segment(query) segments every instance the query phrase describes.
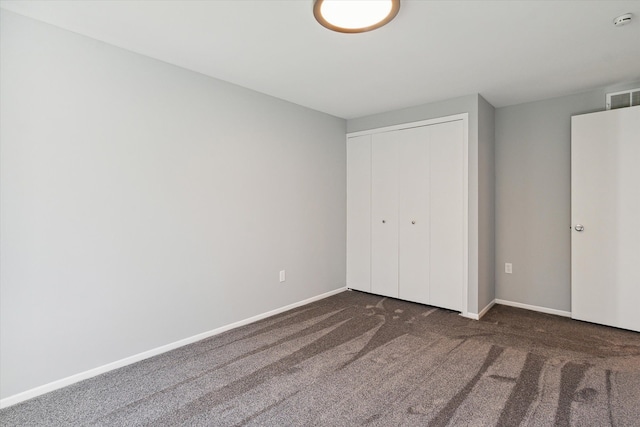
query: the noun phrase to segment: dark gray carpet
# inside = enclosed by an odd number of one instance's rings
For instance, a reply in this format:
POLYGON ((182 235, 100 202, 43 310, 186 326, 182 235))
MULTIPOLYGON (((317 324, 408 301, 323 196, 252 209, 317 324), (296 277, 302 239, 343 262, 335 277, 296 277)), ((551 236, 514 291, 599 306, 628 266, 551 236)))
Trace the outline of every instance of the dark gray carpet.
POLYGON ((0 423, 4 426, 108 425, 113 426, 155 425, 224 426, 247 425, 274 426, 337 426, 360 425, 383 426, 521 426, 640 426, 640 334, 504 306, 496 306, 480 321, 472 321, 446 310, 355 292, 343 293, 91 379, 0 411, 0 423))

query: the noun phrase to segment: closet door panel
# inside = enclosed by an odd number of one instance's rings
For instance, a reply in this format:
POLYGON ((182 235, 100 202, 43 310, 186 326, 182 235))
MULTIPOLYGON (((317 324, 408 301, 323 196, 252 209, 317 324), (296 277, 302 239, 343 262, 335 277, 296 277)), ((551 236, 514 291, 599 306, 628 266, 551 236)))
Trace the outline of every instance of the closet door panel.
POLYGON ((347 272, 346 283, 348 288, 364 291, 371 292, 371 135, 366 135, 349 138, 347 142, 347 272))
POLYGON ((573 228, 571 236, 571 302, 572 318, 640 332, 640 311, 637 306, 640 300, 640 168, 640 106, 580 115, 572 117, 571 174, 571 215, 573 228))
POLYGON ((371 192, 372 219, 371 228, 371 292, 385 296, 398 297, 398 146, 395 140, 395 131, 372 135, 372 169, 371 192))
POLYGON ((462 298, 464 278, 464 252, 464 211, 464 197, 463 124, 461 120, 430 126, 430 259, 430 304, 458 311, 462 310, 462 298))
POLYGON ((399 181, 398 186, 399 206, 399 298, 425 304, 429 303, 429 190, 429 127, 418 127, 397 132, 397 138, 399 150, 399 181))

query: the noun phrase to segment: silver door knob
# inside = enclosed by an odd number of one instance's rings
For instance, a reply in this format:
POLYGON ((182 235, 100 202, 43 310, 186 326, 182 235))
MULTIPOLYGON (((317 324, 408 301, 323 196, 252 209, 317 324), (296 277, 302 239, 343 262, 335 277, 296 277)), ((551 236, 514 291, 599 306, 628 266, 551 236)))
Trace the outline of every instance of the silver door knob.
POLYGON ((383 225, 385 223, 387 222, 384 220, 382 220, 383 225))
POLYGON ((415 224, 416 223, 415 219, 414 221, 411 221, 411 224, 415 224))
POLYGON ((584 230, 584 226, 580 224, 578 224, 575 226, 575 230, 579 232, 585 231, 584 230))

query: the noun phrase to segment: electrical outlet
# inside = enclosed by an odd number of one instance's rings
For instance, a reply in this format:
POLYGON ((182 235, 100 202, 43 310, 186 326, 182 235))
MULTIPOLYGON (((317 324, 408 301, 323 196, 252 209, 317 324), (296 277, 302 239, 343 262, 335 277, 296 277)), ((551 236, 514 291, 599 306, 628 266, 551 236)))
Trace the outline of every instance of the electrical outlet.
POLYGON ((505 273, 510 274, 512 274, 512 263, 505 263, 505 273))
POLYGON ((284 282, 286 279, 285 270, 281 270, 279 274, 279 280, 280 282, 284 282))

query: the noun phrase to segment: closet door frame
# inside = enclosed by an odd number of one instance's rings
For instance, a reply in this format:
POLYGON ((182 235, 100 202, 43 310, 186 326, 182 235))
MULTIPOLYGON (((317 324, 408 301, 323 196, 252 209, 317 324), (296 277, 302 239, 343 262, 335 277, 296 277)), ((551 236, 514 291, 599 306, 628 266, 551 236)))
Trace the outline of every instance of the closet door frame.
POLYGON ((464 113, 454 115, 384 127, 362 131, 347 133, 347 139, 354 137, 374 134, 392 131, 432 125, 455 121, 462 121, 463 125, 463 216, 463 224, 461 224, 463 236, 463 259, 462 296, 463 300, 461 305, 462 309, 460 314, 465 317, 469 317, 468 306, 469 282, 469 150, 468 113, 464 113))

